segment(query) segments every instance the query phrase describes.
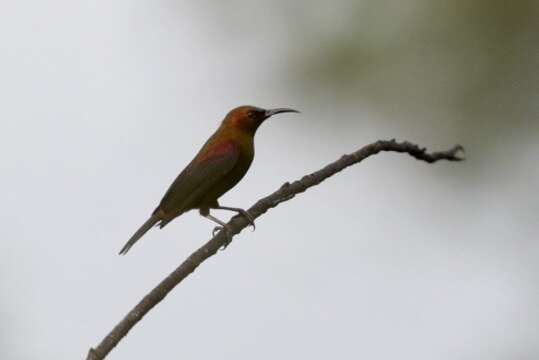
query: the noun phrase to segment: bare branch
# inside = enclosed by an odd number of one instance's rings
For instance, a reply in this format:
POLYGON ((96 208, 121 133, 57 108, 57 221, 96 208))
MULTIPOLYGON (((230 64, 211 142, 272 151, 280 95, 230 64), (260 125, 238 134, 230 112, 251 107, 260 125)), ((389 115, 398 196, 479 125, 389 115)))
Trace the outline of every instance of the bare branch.
MULTIPOLYGON (((252 218, 257 218, 272 208, 283 202, 290 200, 296 195, 305 191, 346 168, 382 151, 389 151, 407 153, 417 159, 431 163, 441 160, 460 161, 464 159, 457 154, 464 150, 460 144, 447 151, 427 153, 425 149, 408 142, 397 142, 393 140, 380 140, 362 148, 355 152, 347 155, 317 171, 291 183, 286 183, 273 193, 255 203, 248 211, 252 218)), ((190 274, 203 262, 215 253, 228 242, 224 232, 220 230, 214 237, 188 257, 184 262, 162 281, 139 302, 112 330, 101 342, 98 346, 89 351, 87 360, 95 360, 104 359, 107 355, 148 312, 162 300, 175 287, 190 274)), ((244 217, 235 216, 228 223, 232 238, 250 224, 244 217)))

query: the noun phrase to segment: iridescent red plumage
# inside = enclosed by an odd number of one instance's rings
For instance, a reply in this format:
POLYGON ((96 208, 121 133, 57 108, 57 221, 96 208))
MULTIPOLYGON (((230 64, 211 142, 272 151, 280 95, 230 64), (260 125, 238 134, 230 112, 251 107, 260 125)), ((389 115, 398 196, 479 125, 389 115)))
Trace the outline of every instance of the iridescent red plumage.
POLYGON ((178 216, 192 209, 199 209, 202 215, 224 226, 224 223, 209 214, 211 208, 218 208, 240 212, 248 216, 244 211, 238 208, 219 207, 218 198, 229 190, 241 180, 249 168, 254 157, 254 134, 262 122, 267 118, 275 114, 283 112, 297 112, 290 109, 282 109, 266 110, 251 106, 241 106, 229 112, 217 130, 207 141, 195 157, 178 176, 168 189, 160 203, 151 216, 131 238, 119 253, 123 254, 154 225, 158 223, 161 228, 178 216))

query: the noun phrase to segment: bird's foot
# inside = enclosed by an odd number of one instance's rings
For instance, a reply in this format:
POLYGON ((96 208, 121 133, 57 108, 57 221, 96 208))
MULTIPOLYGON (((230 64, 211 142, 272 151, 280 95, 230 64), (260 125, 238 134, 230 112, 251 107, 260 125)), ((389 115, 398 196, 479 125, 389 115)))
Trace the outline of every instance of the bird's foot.
POLYGON ((245 210, 240 208, 223 206, 215 206, 214 209, 226 210, 235 212, 239 215, 241 215, 246 218, 250 225, 251 226, 253 227, 253 232, 256 228, 256 226, 254 222, 254 218, 245 210))
POLYGON ((223 225, 225 226, 217 226, 213 229, 212 234, 214 236, 222 230, 225 234, 225 242, 221 248, 221 250, 225 250, 228 246, 232 240, 232 236, 231 231, 228 225, 223 225))
POLYGON ((252 232, 256 230, 256 226, 254 220, 254 218, 246 211, 242 209, 238 209, 238 213, 242 215, 242 216, 246 218, 252 228, 252 232))

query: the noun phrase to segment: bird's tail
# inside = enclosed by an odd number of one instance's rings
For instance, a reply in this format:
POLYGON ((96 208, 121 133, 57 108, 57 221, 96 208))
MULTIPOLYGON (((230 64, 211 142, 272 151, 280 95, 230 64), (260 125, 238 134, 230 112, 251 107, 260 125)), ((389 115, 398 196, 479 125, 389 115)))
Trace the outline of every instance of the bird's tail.
POLYGON ((124 246, 118 254, 122 255, 126 254, 133 245, 149 230, 158 222, 161 220, 159 214, 154 213, 134 234, 128 241, 124 246))

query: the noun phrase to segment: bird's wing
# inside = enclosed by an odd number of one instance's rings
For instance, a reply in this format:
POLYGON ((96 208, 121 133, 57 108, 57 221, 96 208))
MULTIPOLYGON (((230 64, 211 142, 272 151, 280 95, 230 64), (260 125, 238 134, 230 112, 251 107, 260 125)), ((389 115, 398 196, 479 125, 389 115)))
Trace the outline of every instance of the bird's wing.
POLYGON ((240 153, 238 146, 233 141, 228 141, 211 146, 208 148, 204 147, 191 163, 181 172, 169 188, 161 201, 158 209, 163 211, 169 215, 175 216, 181 213, 199 205, 198 203, 210 189, 214 186, 228 173, 235 167, 238 161, 240 153))

